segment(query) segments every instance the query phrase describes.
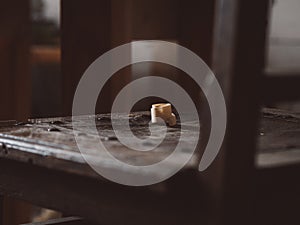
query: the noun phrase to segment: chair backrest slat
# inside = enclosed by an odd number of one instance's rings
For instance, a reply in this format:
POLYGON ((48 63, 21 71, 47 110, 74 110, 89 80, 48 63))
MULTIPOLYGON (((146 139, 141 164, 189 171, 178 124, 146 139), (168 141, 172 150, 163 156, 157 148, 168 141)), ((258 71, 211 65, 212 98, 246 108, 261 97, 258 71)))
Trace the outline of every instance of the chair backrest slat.
POLYGON ((264 69, 266 36, 269 4, 269 0, 218 0, 216 6, 215 31, 213 62, 213 69, 222 86, 226 101, 228 113, 227 133, 221 154, 214 166, 218 174, 219 196, 219 200, 221 200, 219 224, 253 224, 251 221, 253 210, 253 183, 255 167, 254 165, 255 149, 255 142, 257 131, 259 115, 259 108, 261 96, 261 82, 264 69))

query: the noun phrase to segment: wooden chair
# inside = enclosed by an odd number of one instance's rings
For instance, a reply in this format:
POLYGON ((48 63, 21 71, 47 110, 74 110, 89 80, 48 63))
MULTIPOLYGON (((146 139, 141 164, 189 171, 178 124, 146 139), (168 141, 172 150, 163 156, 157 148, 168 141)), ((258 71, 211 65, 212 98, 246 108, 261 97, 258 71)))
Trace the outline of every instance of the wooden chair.
MULTIPOLYGON (((287 193, 291 194, 293 200, 298 200, 296 192, 284 190, 283 186, 297 190, 299 185, 297 181, 298 165, 292 165, 276 168, 265 168, 261 165, 254 163, 258 157, 256 138, 261 117, 260 109, 262 105, 284 100, 299 100, 299 94, 297 90, 299 83, 299 76, 271 76, 266 73, 265 65, 266 39, 268 28, 270 1, 266 0, 260 1, 244 1, 226 0, 224 1, 204 1, 188 1, 185 6, 179 1, 180 10, 185 13, 183 19, 173 19, 180 23, 178 32, 169 25, 166 33, 159 32, 159 26, 149 26, 151 31, 143 35, 143 32, 139 32, 135 39, 156 38, 179 39, 179 43, 185 45, 196 52, 210 64, 210 46, 212 35, 209 27, 214 20, 213 63, 213 68, 223 88, 226 97, 228 110, 228 131, 222 154, 212 168, 205 172, 204 179, 208 179, 216 199, 216 208, 222 216, 220 220, 223 224, 232 223, 240 221, 244 218, 255 218, 255 213, 259 213, 258 219, 265 215, 266 221, 274 219, 275 223, 279 221, 273 212, 282 212, 275 214, 284 217, 282 211, 288 211, 281 208, 286 206, 282 198, 270 199, 276 193, 283 193, 291 206, 288 217, 293 221, 292 216, 295 202, 288 198, 287 193), (201 7, 203 17, 194 16, 201 7), (195 41, 190 37, 196 34, 199 42, 195 41), (197 25, 199 26, 199 34, 194 30, 197 25), (198 21, 208 21, 205 25, 198 21), (215 19, 209 17, 215 14, 215 19), (210 182, 210 176, 215 177, 210 182), (211 11, 215 7, 215 13, 211 11), (157 28, 152 31, 151 27, 157 28), (274 176, 279 178, 273 180, 274 176), (261 205, 265 208, 257 207, 261 205)), ((132 40, 133 31, 127 28, 130 21, 128 14, 121 14, 122 19, 114 18, 124 23, 120 26, 127 30, 125 38, 119 38, 119 44, 132 40)), ((132 9, 132 2, 127 0, 127 10, 132 9)), ((179 3, 173 1, 171 9, 168 13, 176 11, 173 6, 179 3)), ((92 24, 96 18, 92 18, 85 23, 92 24)), ((103 4, 99 2, 90 2, 99 6, 103 4)), ((172 14, 169 18, 178 18, 172 14)), ((66 35, 65 43, 70 39, 66 35)), ((67 11, 67 0, 64 6, 67 11)), ((65 21, 65 26, 68 26, 68 21, 65 21)), ((71 52, 65 49, 66 54, 71 52)), ((151 2, 155 6, 155 1, 151 2)))
MULTIPOLYGON (((299 200, 299 177, 300 161, 293 162, 288 148, 269 152, 262 152, 257 144, 257 139, 272 141, 272 137, 267 132, 274 134, 274 130, 286 125, 289 132, 298 131, 300 120, 299 115, 271 110, 266 111, 262 114, 260 108, 263 102, 291 99, 299 99, 295 83, 300 81, 298 77, 276 78, 266 76, 264 66, 266 38, 269 4, 269 0, 219 0, 215 6, 216 12, 213 47, 213 68, 223 88, 227 103, 228 113, 228 126, 224 145, 215 162, 205 171, 200 173, 194 165, 189 165, 175 176, 160 184, 149 187, 138 188, 121 186, 102 179, 89 168, 78 153, 70 149, 72 142, 68 145, 64 141, 73 136, 70 130, 70 118, 58 118, 30 121, 26 124, 2 124, 0 140, 1 145, 0 174, 0 189, 1 193, 23 199, 42 206, 62 211, 66 214, 80 216, 88 221, 104 224, 216 224, 222 225, 243 224, 298 224, 297 207, 299 200), (276 159, 265 160, 266 153, 275 156, 279 151, 286 159, 284 163, 276 159), (55 127, 54 132, 60 131, 55 141, 49 133, 49 127, 55 127), (277 87, 282 85, 285 95, 276 94, 277 87), (260 125, 260 121, 272 124, 272 128, 260 125), (27 132, 40 138, 26 138, 27 132), (22 131, 21 138, 16 135, 22 131), (36 132, 33 127, 40 128, 36 132), (261 127, 267 130, 260 131, 261 127)), ((83 3, 79 0, 62 0, 63 23, 62 32, 63 68, 67 89, 66 101, 70 99, 79 74, 101 53, 97 48, 104 52, 114 46, 132 39, 121 31, 127 26, 128 16, 120 5, 114 8, 115 1, 90 0, 83 3), (107 19, 117 13, 122 19, 122 29, 113 31, 122 33, 118 40, 110 44, 111 31, 107 19), (99 33, 94 30, 98 25, 102 28, 99 33), (84 40, 85 46, 81 46, 80 40, 84 40), (71 80, 74 71, 76 78, 71 80), (88 16, 83 18, 80 14, 88 16)), ((56 221, 57 224, 67 222, 81 222, 76 219, 56 221)), ((109 115, 101 115, 105 124, 110 122, 104 118, 109 115)), ((300 148, 298 142, 293 148, 300 148)), ((272 145, 261 144, 266 148, 272 145)))

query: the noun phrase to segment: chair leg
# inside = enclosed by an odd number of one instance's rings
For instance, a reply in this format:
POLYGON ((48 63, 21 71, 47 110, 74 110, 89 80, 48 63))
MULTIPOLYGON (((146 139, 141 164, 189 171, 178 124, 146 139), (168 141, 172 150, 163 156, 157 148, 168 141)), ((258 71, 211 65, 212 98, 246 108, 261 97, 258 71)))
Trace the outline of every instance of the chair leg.
POLYGON ((0 195, 0 225, 3 225, 4 223, 4 217, 3 219, 4 213, 3 214, 4 207, 4 196, 2 195, 0 195))

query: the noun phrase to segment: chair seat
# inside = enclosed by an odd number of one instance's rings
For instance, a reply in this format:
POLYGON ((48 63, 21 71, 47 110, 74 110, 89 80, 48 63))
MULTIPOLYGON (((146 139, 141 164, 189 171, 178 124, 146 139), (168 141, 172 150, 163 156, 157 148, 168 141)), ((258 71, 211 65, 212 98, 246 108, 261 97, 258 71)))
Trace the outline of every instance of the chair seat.
MULTIPOLYGON (((90 168, 86 163, 78 149, 74 136, 70 117, 52 118, 30 120, 26 123, 8 122, 2 122, 0 129, 0 142, 2 146, 0 153, 1 157, 34 164, 44 167, 71 172, 76 174, 94 177, 99 177, 90 168)), ((273 167, 300 162, 300 118, 299 114, 291 113, 273 109, 264 109, 262 115, 260 130, 258 140, 259 151, 256 157, 256 163, 259 168, 264 168, 273 167)), ((154 150, 148 153, 136 151, 130 151, 117 140, 113 131, 109 114, 95 115, 99 135, 107 149, 117 158, 129 163, 152 164, 161 160, 168 156, 173 150, 177 144, 180 136, 180 123, 176 126, 168 129, 168 133, 164 141, 154 150)), ((148 124, 150 120, 150 116, 148 112, 140 112, 129 115, 116 115, 120 123, 129 119, 132 132, 138 137, 144 137, 149 135, 149 129, 148 124)), ((98 139, 98 134, 91 133, 87 128, 85 133, 79 134, 83 140, 87 143, 91 157, 98 157, 100 161, 106 161, 105 156, 101 155, 92 148, 98 139)), ((184 132, 190 132, 191 135, 195 133, 195 128, 192 121, 185 123, 189 129, 184 132)), ((87 125, 87 116, 78 117, 78 121, 83 128, 87 125)), ((184 168, 197 168, 197 160, 191 160, 184 168)), ((190 146, 190 140, 184 140, 186 146, 190 146)), ((183 148, 180 154, 189 154, 183 148)), ((159 125, 155 129, 162 129, 159 125)))

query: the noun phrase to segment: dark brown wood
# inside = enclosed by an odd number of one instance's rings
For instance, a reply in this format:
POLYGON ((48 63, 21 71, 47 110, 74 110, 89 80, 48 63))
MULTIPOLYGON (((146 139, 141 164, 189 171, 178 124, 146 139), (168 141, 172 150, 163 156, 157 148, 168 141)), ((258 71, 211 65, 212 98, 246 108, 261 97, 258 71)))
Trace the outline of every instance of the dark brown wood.
MULTIPOLYGON (((94 178, 99 177, 89 167, 85 162, 80 153, 76 144, 70 117, 64 118, 37 119, 19 123, 14 121, 8 121, 1 124, 0 129, 1 157, 23 162, 27 162, 52 169, 58 170, 94 178)), ((258 166, 262 168, 281 165, 284 161, 275 158, 268 160, 268 154, 290 153, 300 147, 297 130, 300 128, 298 115, 281 111, 268 109, 264 111, 258 140, 258 144, 260 151, 257 157, 258 166)), ((144 154, 134 151, 130 151, 116 140, 114 140, 115 135, 111 127, 110 114, 104 114, 95 116, 100 137, 104 142, 107 148, 119 159, 134 163, 137 157, 140 163, 152 163, 165 157, 174 149, 180 136, 180 126, 169 128, 169 132, 164 142, 154 151, 148 154, 144 154)), ((145 112, 143 113, 135 113, 128 116, 124 114, 116 116, 120 124, 125 120, 130 119, 133 133, 141 137, 149 135, 148 124, 150 118, 149 113, 145 112)), ((80 134, 90 146, 91 150, 90 154, 96 157, 97 153, 92 150, 92 146, 96 141, 99 136, 87 131, 84 133, 80 134)), ((285 163, 290 163, 294 160, 299 160, 299 155, 297 150, 285 163)), ((192 161, 186 166, 189 168, 197 168, 196 161, 192 161)), ((81 121, 82 127, 86 127, 85 117, 78 117, 78 121, 81 121)), ((194 127, 190 124, 190 133, 194 133, 194 127)), ((190 140, 183 140, 187 146, 190 145, 190 140)), ((124 130, 124 132, 131 136, 130 132, 124 130)), ((159 125, 155 129, 160 129, 159 125)))
POLYGON ((255 189, 255 224, 291 224, 299 224, 300 220, 298 215, 300 198, 300 184, 299 180, 300 168, 300 164, 299 163, 279 167, 259 169, 256 174, 255 189))
POLYGON ((20 199, 11 198, 7 195, 4 195, 4 205, 3 210, 4 208, 3 215, 3 224, 6 225, 18 225, 21 223, 27 222, 31 219, 32 207, 31 205, 25 202, 20 199))
POLYGON ((215 217, 218 218, 217 224, 238 224, 242 222, 244 224, 253 224, 254 194, 253 190, 254 186, 255 158, 255 141, 258 127, 259 109, 261 94, 261 78, 264 67, 266 30, 268 15, 268 0, 243 1, 235 0, 223 0, 217 2, 216 11, 214 53, 213 68, 220 82, 225 95, 228 113, 228 119, 227 132, 223 148, 216 163, 207 171, 208 175, 214 177, 212 184, 215 189, 215 194, 217 197, 216 210, 221 215, 215 217))
POLYGON ((300 135, 297 128, 294 126, 299 115, 293 114, 287 114, 279 110, 273 111, 271 114, 269 110, 264 110, 264 114, 261 123, 263 128, 259 130, 260 134, 258 140, 258 148, 261 152, 256 155, 256 166, 254 192, 255 192, 254 209, 255 224, 280 224, 284 223, 291 224, 299 224, 299 219, 297 211, 300 200, 300 186, 299 177, 300 171, 299 154, 297 154, 299 147, 297 147, 292 139, 295 138, 299 139, 300 135), (267 139, 272 143, 269 147, 263 150, 262 147, 267 139), (286 151, 273 151, 275 145, 279 149, 286 149, 286 151), (276 125, 277 121, 288 121, 288 123, 284 123, 276 125), (267 120, 269 125, 265 124, 267 120))
POLYGON ((3 225, 4 219, 4 196, 0 195, 0 225, 3 225))
MULTIPOLYGON (((64 106, 64 115, 70 115, 71 113, 73 97, 79 81, 84 72, 93 61, 111 48, 111 0, 89 0, 85 1, 79 0, 62 0, 61 3, 62 14, 61 21, 62 35, 61 39, 62 47, 62 66, 63 84, 64 106)), ((101 112, 108 111, 108 105, 102 104, 103 109, 97 109, 101 112)), ((106 97, 110 98, 109 86, 103 93, 106 97)))
MULTIPOLYGON (((23 144, 6 136, 9 140, 5 145, 2 154, 8 156, 7 161, 0 162, 2 172, 0 179, 3 185, 1 189, 4 193, 26 200, 45 207, 60 210, 68 214, 81 216, 97 222, 102 222, 106 224, 140 224, 144 218, 150 216, 143 224, 158 224, 173 223, 177 221, 186 222, 185 216, 191 224, 195 224, 197 220, 197 211, 193 210, 189 211, 184 210, 186 206, 176 190, 177 185, 173 189, 172 197, 165 196, 166 184, 147 188, 129 188, 108 182, 89 169, 74 145, 73 133, 69 118, 52 119, 34 120, 27 124, 21 123, 14 125, 22 130, 19 134, 27 136, 24 140, 23 144), (38 140, 29 141, 31 135, 23 128, 38 131, 38 140), (182 213, 176 217, 171 216, 177 207, 182 208, 182 213), (46 140, 42 138, 40 131, 45 133, 46 140), (23 153, 15 151, 18 145, 23 153), (39 142, 40 147, 32 149, 39 142), (118 217, 111 217, 115 212, 118 217), (48 128, 57 128, 52 130, 48 128)), ((122 161, 137 159, 141 162, 150 162, 166 156, 175 142, 180 130, 176 127, 170 130, 170 135, 164 144, 151 155, 145 155, 126 152, 126 148, 122 147, 116 140, 107 141, 111 150, 116 152, 122 161)), ((150 118, 148 114, 134 114, 121 117, 117 116, 121 121, 130 118, 133 130, 139 135, 148 134, 147 124, 150 118)), ((110 124, 110 115, 97 115, 97 121, 102 138, 108 137, 113 135, 110 124)), ((95 135, 86 133, 86 137, 90 143, 95 135)), ((193 199, 191 204, 196 204, 196 193, 193 192, 193 199)), ((7 127, 8 121, 3 128, 10 132, 12 127, 7 127)), ((193 180, 194 188, 200 188, 193 180)), ((18 134, 10 136, 18 139, 18 134)), ((183 191, 183 187, 177 190, 183 191)), ((185 188, 190 188, 189 184, 185 188)), ((191 133, 193 128, 191 124, 191 133)))
POLYGON ((264 109, 262 115, 258 132, 256 144, 258 151, 255 157, 256 166, 258 169, 275 168, 277 167, 291 165, 298 162, 300 155, 297 153, 299 148, 297 139, 299 139, 300 135, 298 129, 300 115, 296 113, 288 113, 288 112, 276 109, 264 109), (284 149, 284 151, 280 151, 284 149))
POLYGON ((133 4, 132 24, 132 40, 144 40, 142 39, 150 40, 156 39, 169 40, 178 40, 178 30, 179 16, 178 18, 180 8, 179 7, 179 0, 163 0, 165 1, 155 0, 150 1, 144 0, 138 1, 132 1, 133 4))
MULTIPOLYGON (((199 56, 207 65, 211 67, 212 62, 213 28, 215 13, 215 0, 188 0, 186 1, 179 1, 178 24, 178 44, 179 44, 187 48, 199 56)), ((206 98, 199 87, 188 75, 181 71, 177 71, 178 77, 176 81, 186 90, 193 100, 200 114, 200 116, 203 120, 201 133, 203 137, 203 143, 200 145, 206 145, 209 137, 211 120, 210 119, 210 110, 206 98)))
MULTIPOLYGON (((0 169, 1 167, 0 177, 1 179, 0 192, 29 201, 35 204, 59 210, 65 213, 83 217, 98 223, 109 224, 140 224, 141 220, 145 224, 172 224, 188 222, 190 224, 197 224, 198 218, 198 214, 195 206, 201 202, 195 191, 192 191, 190 187, 184 187, 175 183, 169 189, 167 184, 140 188, 128 187, 108 182, 104 183, 98 179, 91 179, 81 176, 50 170, 44 168, 8 160, 1 160, 0 169), (189 189, 185 196, 178 195, 177 189, 180 188, 180 192, 189 189), (174 217, 174 210, 178 210, 182 212, 174 217), (187 199, 188 197, 188 206, 186 205, 187 199), (165 187, 169 190, 167 193, 165 187)), ((201 186, 198 182, 195 175, 189 177, 189 179, 193 179, 193 186, 198 191, 201 186)))
MULTIPOLYGON (((90 64, 97 58, 114 47, 130 42, 132 39, 131 35, 132 11, 132 0, 123 1, 97 0, 80 1, 82 0, 63 0, 61 5, 62 9, 62 64, 63 84, 64 106, 64 115, 71 115, 72 103, 75 91, 80 79, 90 64)), ((130 68, 125 71, 118 72, 112 79, 107 82, 99 97, 100 102, 96 108, 97 113, 109 112, 114 98, 121 88, 129 82, 131 77, 131 73, 130 68)))
MULTIPOLYGON (((0 129, 0 142, 2 145, 0 155, 6 158, 28 162, 53 169, 65 170, 74 173, 93 177, 98 176, 89 167, 85 162, 76 144, 70 116, 66 118, 36 119, 21 123, 13 122, 5 122, 0 129)), ((140 164, 151 164, 164 158, 169 155, 177 144, 180 136, 180 125, 168 128, 169 131, 163 143, 156 149, 148 153, 144 152, 130 151, 117 140, 111 125, 110 114, 103 114, 94 116, 100 136, 106 147, 112 151, 110 152, 122 161, 134 163, 138 160, 140 164)), ((118 120, 120 125, 129 119, 131 123, 133 133, 141 137, 149 135, 149 131, 148 124, 150 120, 150 116, 148 112, 143 113, 123 114, 113 116, 118 120)), ((98 135, 86 130, 85 133, 77 131, 89 144, 90 154, 100 159, 98 160, 105 160, 105 158, 100 157, 94 147, 97 142, 98 135)), ((78 117, 78 122, 83 128, 87 125, 86 116, 78 117)), ((192 134, 196 131, 196 127, 190 121, 185 124, 189 127, 188 132, 192 134)), ((195 161, 191 161, 186 167, 195 167, 195 161)), ((184 142, 188 146, 193 143, 187 138, 184 142)), ((132 135, 131 131, 124 130, 124 135, 132 135)), ((163 128, 156 125, 154 129, 158 131, 163 128)), ((182 149, 182 154, 189 154, 182 149)))
POLYGON ((300 76, 296 75, 283 74, 279 74, 273 75, 275 74, 271 75, 266 75, 263 80, 264 93, 263 94, 265 103, 271 105, 279 102, 292 101, 296 101, 300 100, 300 94, 299 90, 300 82, 300 76))
MULTIPOLYGON (((264 51, 268 4, 267 0, 242 1, 234 0, 222 0, 216 5, 217 13, 214 49, 214 69, 225 93, 228 109, 228 131, 223 148, 214 164, 206 171, 200 174, 197 170, 197 163, 193 160, 176 176, 161 184, 142 188, 127 187, 112 183, 98 176, 84 161, 75 144, 70 118, 60 118, 37 120, 21 123, 10 122, 3 123, 0 129, 0 193, 29 201, 39 205, 106 224, 232 224, 253 224, 260 223, 273 224, 279 221, 298 224, 295 218, 299 193, 299 183, 297 177, 299 173, 299 115, 269 110, 265 111, 259 126, 259 107, 263 84, 262 78, 264 63, 264 51), (283 207, 290 203, 293 208, 288 213, 283 207)), ((64 84, 66 113, 70 113, 74 90, 82 74, 92 61, 112 47, 131 40, 137 32, 130 24, 133 6, 131 1, 122 2, 103 0, 90 0, 83 2, 79 0, 62 0, 62 43, 64 84), (117 23, 122 21, 121 29, 117 29, 117 23)), ((200 3, 193 1, 191 5, 183 5, 183 13, 180 36, 170 21, 178 21, 177 0, 168 14, 166 21, 171 26, 148 26, 158 30, 144 38, 156 37, 169 38, 178 37, 192 50, 196 49, 209 61, 210 24, 203 29, 208 32, 203 36, 198 32, 194 35, 198 40, 203 37, 203 43, 189 42, 198 20, 204 17, 198 9, 200 3), (193 26, 183 27, 189 18, 193 22, 193 26)), ((153 163, 166 157, 172 150, 178 140, 180 127, 170 128, 171 133, 160 147, 150 154, 144 154, 128 151, 116 139, 110 125, 109 115, 96 115, 96 119, 100 135, 113 155, 125 162, 153 163)), ((133 131, 140 137, 148 134, 147 123, 150 117, 146 112, 129 115, 115 115, 122 121, 130 119, 133 131)), ((121 85, 129 80, 129 75, 123 81, 110 83, 104 91, 110 101, 121 85)), ((80 133, 91 148, 95 142, 96 134, 86 132, 80 133)), ((209 17, 208 24, 212 23, 210 15, 214 1, 205 2, 208 11, 201 9, 209 17)), ((109 111, 109 100, 106 105, 102 105, 101 111, 109 111)), ((274 90, 279 84, 273 81, 269 84, 274 90)), ((84 116, 77 119, 84 126, 84 116)), ((142 15, 152 15, 150 8, 146 8, 148 13, 142 15)), ((187 132, 193 133, 193 124, 187 132)), ((96 152, 91 151, 91 156, 97 157, 96 152)), ((165 16, 162 9, 157 15, 165 16)), ((205 22, 201 20, 200 26, 205 26, 205 22)), ((189 146, 189 139, 184 142, 189 146)), ((165 5, 169 1, 158 4, 165 5)), ((136 4, 146 4, 141 1, 136 4)), ((98 156, 100 161, 105 159, 98 156)))
MULTIPOLYGON (((30 26, 29 0, 19 1, 14 0, 10 1, 1 1, 0 14, 0 82, 1 86, 0 91, 0 119, 14 119, 23 120, 30 117, 31 101, 31 80, 29 64, 30 26)), ((15 200, 5 198, 1 200, 1 225, 16 225, 28 218, 25 214, 29 212, 30 208, 15 200)))
MULTIPOLYGON (((0 185, 0 190, 8 195, 24 199, 39 205, 59 210, 70 214, 82 216, 89 219, 107 224, 140 224, 142 220, 144 224, 160 224, 180 222, 181 223, 187 222, 186 216, 191 224, 196 224, 197 219, 197 214, 196 207, 191 207, 191 211, 186 211, 187 207, 183 202, 186 202, 185 195, 182 200, 178 195, 176 188, 178 184, 169 189, 167 184, 163 184, 148 188, 128 188, 105 181, 98 176, 90 175, 79 165, 85 162, 78 163, 79 154, 74 154, 62 161, 74 162, 68 166, 56 163, 56 159, 59 153, 50 148, 49 144, 52 145, 54 140, 68 140, 68 146, 73 146, 69 139, 73 135, 70 129, 70 118, 33 120, 34 123, 15 125, 22 130, 20 134, 26 134, 22 128, 36 129, 47 132, 45 134, 48 144, 43 141, 41 137, 45 135, 37 135, 42 148, 44 144, 48 145, 48 150, 41 151, 42 157, 33 157, 36 153, 37 148, 26 148, 27 141, 22 138, 24 142, 23 149, 25 156, 20 152, 14 152, 15 147, 21 144, 6 143, 4 145, 3 154, 14 160, 1 161, 0 165, 1 183, 6 185, 0 185), (177 217, 172 216, 174 211, 179 208, 181 209, 181 214, 177 217), (51 126, 61 131, 52 133, 48 131, 51 126), (64 134, 70 137, 55 138, 54 136, 59 136, 64 134), (26 151, 33 153, 28 159, 26 156, 26 151), (119 216, 111 217, 115 212, 119 216), (143 221, 144 218, 150 216, 147 221, 143 221), (48 135, 52 136, 51 134, 55 135, 48 140, 48 135), (167 193, 172 194, 172 196, 166 196, 167 193), (172 188, 174 193, 169 193, 172 188), (84 208, 79 206, 84 204, 84 208), (47 163, 48 158, 51 162, 47 163), (52 157, 44 157, 48 155, 52 157), (52 163, 52 167, 48 166, 52 163)), ((131 119, 134 130, 139 131, 143 126, 147 135, 148 130, 146 125, 149 120, 149 114, 141 115, 131 115, 131 119)), ((104 131, 105 136, 111 135, 111 131, 109 115, 97 116, 98 125, 103 124, 98 128, 104 131)), ((189 192, 193 198, 191 205, 198 205, 197 193, 190 191, 189 192)), ((191 179, 196 190, 202 186, 197 186, 197 179, 191 179)), ((9 122, 5 122, 3 128, 10 132, 12 127, 8 128, 9 122)), ((178 127, 172 130, 172 138, 179 129, 178 127)), ((64 145, 55 141, 60 150, 64 145)), ((122 152, 126 149, 118 148, 120 152, 126 157, 122 152)), ((33 140, 30 145, 36 145, 36 140, 33 140)), ((116 141, 112 141, 111 145, 117 145, 116 141)), ((163 147, 162 150, 168 151, 168 148, 163 147)), ((121 119, 126 119, 129 117, 125 116, 121 119)), ((190 189, 189 184, 185 188, 190 189)), ((179 183, 184 184, 188 184, 188 182, 179 183)), ((179 188, 182 192, 183 187, 179 188)))
MULTIPOLYGON (((97 222, 105 224, 140 224, 142 220, 144 224, 180 224, 184 223, 197 224, 201 221, 206 223, 212 219, 208 211, 211 204, 212 191, 210 187, 210 183, 206 183, 206 173, 200 173, 196 170, 198 166, 195 161, 191 161, 179 174, 163 183, 152 186, 139 188, 122 186, 108 181, 104 179, 91 170, 78 152, 74 139, 70 118, 33 119, 26 123, 4 122, 0 128, 1 157, 0 170, 0 192, 9 196, 22 199, 44 207, 61 211, 69 215, 79 216, 97 222), (199 218, 199 209, 206 215, 199 218), (174 217, 175 211, 180 213, 174 217), (119 216, 112 217, 113 213, 119 216), (147 221, 143 220, 147 216, 147 221)), ((257 155, 257 165, 262 173, 257 174, 259 180, 258 184, 266 190, 262 177, 269 168, 278 168, 274 175, 288 167, 298 165, 300 161, 300 145, 298 134, 300 127, 300 115, 276 110, 267 109, 263 113, 263 121, 260 130, 263 135, 259 135, 258 144, 261 152, 257 155), (292 153, 289 160, 280 161, 264 160, 264 154, 275 155, 281 152, 292 153)), ((148 163, 164 158, 175 145, 180 131, 180 126, 169 129, 170 134, 162 145, 149 155, 144 156, 136 151, 128 152, 115 138, 107 139, 106 144, 113 154, 121 160, 133 163, 137 160, 148 163)), ((132 131, 139 136, 148 135, 149 113, 136 113, 131 115, 115 115, 121 123, 126 119, 130 119, 132 131)), ((111 130, 109 113, 96 116, 100 136, 103 140, 114 135, 111 130)), ((83 136, 90 145, 92 145, 95 135, 87 132, 83 136)), ((85 117, 78 117, 78 122, 81 118, 85 127, 85 117)), ((184 140, 188 146, 190 140, 184 140)), ((190 132, 193 132, 192 124, 190 132)))
POLYGON ((0 103, 1 107, 0 114, 0 119, 24 119, 29 117, 30 113, 30 91, 29 56, 29 39, 30 35, 29 10, 29 1, 27 0, 20 2, 15 0, 13 1, 1 1, 0 18, 0 82, 1 86, 0 91, 0 103), (15 7, 17 3, 19 7, 15 7))
MULTIPOLYGON (((111 0, 111 49, 118 46, 132 42, 132 31, 133 27, 132 23, 133 11, 133 3, 138 1, 128 0, 121 1, 117 0, 111 0)), ((114 74, 114 76, 110 79, 109 83, 110 87, 110 93, 109 99, 105 98, 99 98, 100 103, 98 104, 101 105, 107 101, 109 102, 109 110, 106 112, 110 112, 111 105, 117 95, 124 86, 128 84, 131 80, 131 65, 114 74)), ((131 52, 127 53, 131 56, 131 52)))
POLYGON ((178 39, 178 43, 189 49, 194 52, 210 66, 212 61, 212 50, 213 34, 214 12, 215 0, 204 0, 200 1, 196 0, 189 0, 185 1, 179 1, 179 8, 178 39))

